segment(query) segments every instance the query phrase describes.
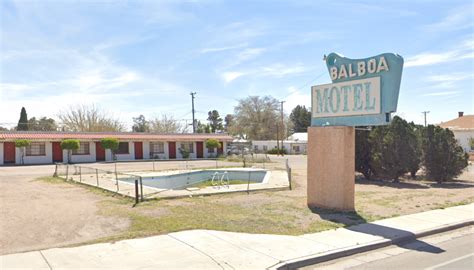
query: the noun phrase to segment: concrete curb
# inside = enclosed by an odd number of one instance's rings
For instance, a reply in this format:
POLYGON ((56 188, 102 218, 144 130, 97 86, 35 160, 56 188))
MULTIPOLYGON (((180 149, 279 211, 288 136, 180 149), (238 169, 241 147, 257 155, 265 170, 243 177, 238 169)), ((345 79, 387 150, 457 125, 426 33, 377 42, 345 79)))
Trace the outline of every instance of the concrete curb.
POLYGON ((474 225, 474 220, 444 225, 430 230, 424 231, 407 236, 403 236, 392 239, 385 239, 372 242, 368 244, 345 248, 317 254, 315 254, 303 257, 282 262, 281 262, 266 269, 279 270, 288 270, 328 261, 353 255, 359 253, 374 250, 407 241, 423 237, 453 230, 472 225, 474 225))

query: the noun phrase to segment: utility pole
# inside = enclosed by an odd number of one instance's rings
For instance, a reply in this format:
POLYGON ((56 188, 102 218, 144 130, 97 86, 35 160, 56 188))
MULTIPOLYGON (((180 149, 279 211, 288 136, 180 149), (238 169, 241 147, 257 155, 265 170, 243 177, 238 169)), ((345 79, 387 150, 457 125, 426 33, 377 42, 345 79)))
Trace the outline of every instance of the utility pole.
POLYGON ((421 112, 424 114, 424 125, 426 128, 427 124, 427 114, 431 112, 429 111, 425 111, 421 112))
POLYGON ((196 133, 195 116, 194 101, 196 93, 197 92, 191 92, 190 94, 192 97, 192 119, 193 133, 196 133))
MULTIPOLYGON (((285 136, 285 131, 284 120, 283 107, 283 103, 286 101, 280 101, 281 111, 281 132, 282 136, 281 143, 281 151, 283 148, 283 143, 285 136)), ((283 157, 283 152, 281 153, 282 155, 283 157)))

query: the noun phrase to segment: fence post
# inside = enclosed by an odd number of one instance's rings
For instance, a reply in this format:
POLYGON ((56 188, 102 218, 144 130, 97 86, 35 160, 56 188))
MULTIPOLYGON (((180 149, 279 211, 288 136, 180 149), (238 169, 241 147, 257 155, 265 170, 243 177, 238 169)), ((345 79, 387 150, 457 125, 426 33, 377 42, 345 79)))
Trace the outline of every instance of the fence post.
POLYGON ((96 179, 98 188, 99 186, 99 180, 98 173, 98 169, 95 169, 96 173, 96 179))
POLYGON ((251 176, 251 171, 249 170, 248 184, 247 187, 247 194, 249 194, 249 188, 251 176))
POLYGON ((138 187, 138 181, 139 180, 135 179, 135 204, 138 204, 139 202, 139 196, 138 192, 139 194, 138 187))
POLYGON ((287 157, 286 162, 286 169, 288 176, 289 185, 289 189, 292 190, 291 177, 291 167, 289 166, 289 162, 287 157))
POLYGON ((68 176, 69 166, 67 163, 66 168, 66 182, 68 180, 68 176))
POLYGON ((79 165, 79 176, 80 180, 79 178, 81 184, 82 182, 82 177, 81 168, 79 165))
POLYGON ((289 167, 288 173, 289 185, 289 189, 292 190, 292 178, 291 173, 292 169, 290 168, 289 167))
POLYGON ((53 177, 58 177, 58 172, 57 174, 58 170, 58 165, 56 162, 55 167, 55 171, 53 175, 53 177))
POLYGON ((143 203, 144 199, 143 189, 142 180, 142 176, 139 177, 140 187, 141 200, 143 203))

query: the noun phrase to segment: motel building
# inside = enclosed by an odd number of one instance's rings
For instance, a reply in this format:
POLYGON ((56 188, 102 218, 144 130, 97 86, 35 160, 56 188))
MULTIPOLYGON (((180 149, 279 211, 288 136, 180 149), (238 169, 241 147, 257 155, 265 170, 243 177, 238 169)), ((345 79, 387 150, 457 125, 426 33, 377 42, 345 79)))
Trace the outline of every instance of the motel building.
POLYGON ((51 132, 29 131, 1 131, 0 136, 0 165, 20 165, 22 152, 24 164, 41 164, 66 163, 68 158, 67 150, 61 149, 61 141, 68 139, 76 139, 80 141, 80 148, 72 151, 71 163, 79 163, 113 161, 113 156, 111 151, 102 147, 100 141, 104 138, 115 138, 119 140, 119 147, 116 153, 116 159, 121 161, 134 160, 161 159, 182 159, 179 149, 184 149, 190 152, 189 159, 211 158, 226 153, 227 144, 232 141, 232 137, 226 134, 170 134, 102 132, 51 132), (205 144, 206 140, 211 138, 220 141, 220 147, 215 149, 206 149, 205 144), (30 145, 22 149, 15 147, 15 141, 20 139, 30 141, 30 145))

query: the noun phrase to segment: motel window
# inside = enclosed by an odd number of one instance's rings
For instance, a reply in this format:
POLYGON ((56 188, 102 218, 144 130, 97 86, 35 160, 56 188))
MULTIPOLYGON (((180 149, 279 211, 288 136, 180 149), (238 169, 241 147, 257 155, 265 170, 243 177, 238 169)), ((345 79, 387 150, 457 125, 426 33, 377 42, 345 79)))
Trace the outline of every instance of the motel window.
POLYGON ((129 143, 127 142, 119 142, 118 150, 117 148, 116 154, 129 154, 129 143))
POLYGON ((264 151, 267 151, 268 150, 268 146, 266 145, 264 145, 263 148, 264 151))
POLYGON ((26 146, 26 156, 44 156, 46 155, 45 150, 45 143, 43 142, 33 142, 29 144, 31 145, 26 146))
POLYGON ((185 150, 190 153, 194 153, 193 143, 181 143, 181 149, 185 150))
POLYGON ((293 151, 298 152, 300 152, 300 146, 293 146, 293 151))
POLYGON ((254 148, 255 152, 256 151, 260 150, 258 149, 258 145, 255 145, 254 148))
POLYGON ((80 145, 78 149, 76 150, 72 150, 72 154, 75 155, 89 155, 90 153, 90 143, 88 142, 80 142, 80 145))
POLYGON ((214 153, 215 151, 215 149, 213 148, 208 148, 208 153, 214 153))
POLYGON ((164 152, 164 143, 162 142, 150 142, 150 157, 153 157, 158 154, 163 154, 164 152))

